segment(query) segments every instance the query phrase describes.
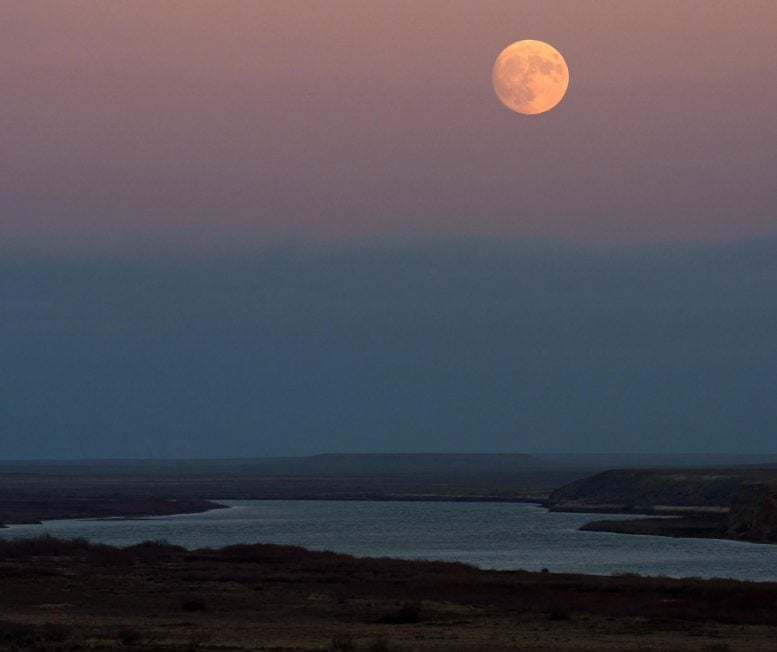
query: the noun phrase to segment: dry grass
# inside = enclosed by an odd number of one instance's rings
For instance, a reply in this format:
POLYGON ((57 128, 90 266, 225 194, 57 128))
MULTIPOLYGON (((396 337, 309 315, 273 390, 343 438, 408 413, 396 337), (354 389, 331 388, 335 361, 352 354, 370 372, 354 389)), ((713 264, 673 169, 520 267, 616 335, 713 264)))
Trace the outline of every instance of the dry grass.
POLYGON ((463 564, 385 559, 359 559, 329 552, 311 552, 298 547, 257 544, 191 551, 159 541, 120 549, 79 540, 64 541, 45 536, 33 540, 0 542, 0 650, 124 649, 129 650, 329 650, 346 652, 486 650, 771 650, 777 619, 777 585, 718 580, 647 578, 632 575, 609 577, 539 573, 483 571, 463 564))

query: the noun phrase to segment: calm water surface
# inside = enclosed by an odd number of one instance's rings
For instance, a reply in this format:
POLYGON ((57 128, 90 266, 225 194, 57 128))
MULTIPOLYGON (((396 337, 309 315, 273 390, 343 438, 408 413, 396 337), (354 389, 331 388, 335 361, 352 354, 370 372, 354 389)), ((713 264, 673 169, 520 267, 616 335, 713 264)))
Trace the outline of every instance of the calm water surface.
POLYGON ((485 568, 564 571, 603 574, 627 572, 654 575, 717 577, 777 581, 777 547, 719 540, 687 539, 581 532, 576 529, 585 522, 599 518, 631 518, 627 516, 553 513, 531 504, 494 503, 288 501, 218 501, 231 507, 202 514, 118 520, 72 520, 50 521, 40 525, 13 526, 0 532, 2 538, 31 536, 47 533, 62 537, 80 537, 120 546, 151 539, 164 539, 190 548, 215 547, 236 543, 263 542, 301 545, 313 549, 326 549, 363 556, 384 556, 461 561, 485 568))

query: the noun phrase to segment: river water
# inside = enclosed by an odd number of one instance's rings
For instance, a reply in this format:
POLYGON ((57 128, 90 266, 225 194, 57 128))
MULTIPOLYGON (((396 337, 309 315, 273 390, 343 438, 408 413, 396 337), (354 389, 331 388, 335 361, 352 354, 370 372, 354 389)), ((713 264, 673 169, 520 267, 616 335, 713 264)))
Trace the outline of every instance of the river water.
POLYGON ((577 531, 581 524, 601 518, 634 518, 627 516, 552 513, 536 505, 513 503, 379 502, 362 501, 218 501, 231 508, 198 514, 132 519, 72 520, 48 521, 41 525, 22 525, 0 530, 0 538, 25 537, 47 533, 61 537, 85 537, 91 540, 121 546, 151 539, 162 539, 191 548, 224 546, 229 544, 258 542, 292 544, 314 549, 326 549, 362 556, 387 556, 403 558, 463 561, 484 568, 542 570, 606 574, 631 572, 647 575, 718 577, 777 581, 777 545, 762 545, 721 540, 681 539, 577 531))

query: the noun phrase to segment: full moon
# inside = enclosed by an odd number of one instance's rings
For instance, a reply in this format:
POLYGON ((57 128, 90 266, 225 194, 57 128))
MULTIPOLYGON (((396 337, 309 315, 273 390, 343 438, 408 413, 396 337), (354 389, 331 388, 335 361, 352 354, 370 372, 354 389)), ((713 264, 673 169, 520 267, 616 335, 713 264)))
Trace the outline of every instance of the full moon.
POLYGON ((555 107, 565 95, 569 82, 569 69, 563 57, 554 47, 544 42, 535 40, 521 40, 510 45, 501 52, 494 63, 492 77, 494 89, 501 102, 510 109, 521 114, 530 115, 543 113, 555 107))

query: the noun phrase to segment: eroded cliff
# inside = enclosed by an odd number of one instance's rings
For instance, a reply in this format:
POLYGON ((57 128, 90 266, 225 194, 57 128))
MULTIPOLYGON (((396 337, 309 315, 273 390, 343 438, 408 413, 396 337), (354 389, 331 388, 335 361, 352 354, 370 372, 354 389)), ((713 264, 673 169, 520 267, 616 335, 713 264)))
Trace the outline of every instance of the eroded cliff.
POLYGON ((758 542, 777 543, 777 480, 743 487, 733 499, 729 513, 727 535, 732 538, 758 542))

